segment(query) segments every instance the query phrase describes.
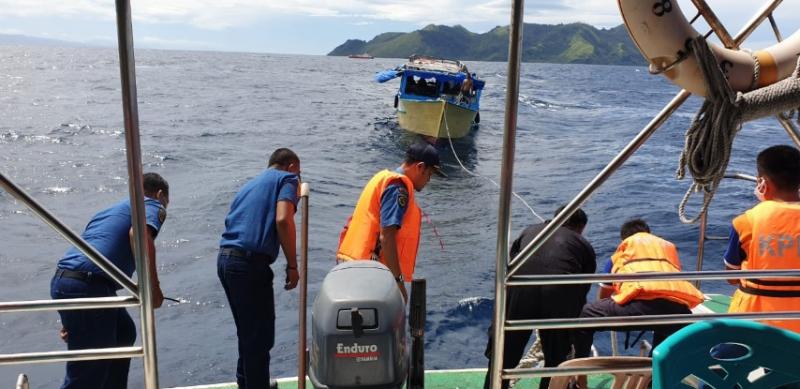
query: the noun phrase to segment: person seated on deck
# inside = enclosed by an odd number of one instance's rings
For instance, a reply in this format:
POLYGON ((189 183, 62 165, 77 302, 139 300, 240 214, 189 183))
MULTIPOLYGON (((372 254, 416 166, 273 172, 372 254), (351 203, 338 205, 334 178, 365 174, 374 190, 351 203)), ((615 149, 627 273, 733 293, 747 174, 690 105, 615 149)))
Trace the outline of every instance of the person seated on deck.
MULTIPOLYGON (((519 275, 592 274, 596 269, 596 255, 592 246, 582 235, 588 220, 586 213, 579 208, 566 221, 520 269, 519 275)), ((508 320, 550 319, 555 318, 576 318, 586 302, 586 296, 590 288, 590 284, 558 285, 515 287, 509 289, 506 309, 508 320)), ((555 367, 566 360, 572 348, 571 330, 565 329, 550 329, 537 332, 541 341, 545 367, 555 367)), ((532 330, 506 332, 504 344, 503 369, 510 369, 516 367, 524 353, 532 330)), ((510 256, 514 257, 536 237, 547 225, 550 221, 528 226, 511 245, 510 256)), ((485 354, 490 361, 489 372, 491 372, 491 356, 493 345, 491 328, 485 354)), ((551 378, 543 377, 539 384, 539 389, 547 389, 551 378)), ((490 374, 487 374, 483 388, 489 388, 490 374)), ((502 380, 502 388, 509 388, 509 380, 502 380)), ((563 206, 554 213, 559 215, 563 206)))
POLYGON ((421 81, 424 83, 421 91, 419 94, 430 97, 439 97, 439 86, 438 81, 434 78, 430 78, 426 80, 424 79, 421 81))
POLYGON ((415 80, 413 75, 408 75, 406 80, 406 84, 405 93, 408 94, 416 94, 419 87, 418 86, 416 81, 415 80))
MULTIPOLYGON (((662 281, 633 281, 617 282, 612 285, 602 284, 600 299, 584 306, 579 317, 584 318, 678 314, 691 314, 690 309, 704 301, 704 295, 689 282, 682 280, 666 280, 662 281)), ((621 243, 604 268, 604 272, 618 274, 662 272, 681 272, 681 265, 675 245, 651 233, 648 224, 643 219, 634 219, 624 223, 621 227, 621 243)), ((601 328, 593 327, 577 329, 574 333, 575 358, 589 357, 595 331, 617 330, 614 328, 601 328)), ((684 326, 684 324, 635 327, 618 327, 623 330, 653 330, 653 348, 667 337, 684 326)))
POLYGON ((442 93, 446 95, 456 95, 458 94, 460 90, 458 86, 455 81, 451 80, 447 80, 444 84, 442 93))
MULTIPOLYGON (((776 145, 761 151, 757 157, 757 183, 754 193, 759 200, 758 204, 733 220, 730 232, 729 244, 724 256, 726 270, 775 270, 800 269, 800 194, 800 152, 797 148, 785 145, 776 145)), ((751 312, 800 311, 800 281, 796 278, 780 279, 768 278, 764 279, 738 279, 728 281, 738 286, 729 307, 729 312, 751 312)), ((800 320, 772 320, 763 323, 800 333, 800 320)))

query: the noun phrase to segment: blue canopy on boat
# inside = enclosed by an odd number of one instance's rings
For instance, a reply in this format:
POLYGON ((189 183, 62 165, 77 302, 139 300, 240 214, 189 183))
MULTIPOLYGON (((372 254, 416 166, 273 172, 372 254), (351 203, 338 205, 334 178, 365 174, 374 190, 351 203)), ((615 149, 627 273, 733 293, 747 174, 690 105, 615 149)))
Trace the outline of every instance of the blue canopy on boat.
MULTIPOLYGON (((460 84, 466 79, 466 74, 462 72, 454 74, 405 69, 393 69, 381 71, 375 74, 374 79, 376 82, 381 83, 387 82, 404 74, 407 76, 414 76, 426 79, 433 78, 440 82, 454 81, 456 84, 460 84)), ((473 87, 477 90, 484 89, 485 81, 478 79, 473 73, 473 87)))
MULTIPOLYGON (((462 72, 454 74, 434 72, 407 69, 400 72, 408 77, 414 76, 425 79, 435 78, 439 82, 445 82, 452 81, 456 84, 461 84, 466 78, 466 74, 462 72)), ((480 90, 484 88, 485 82, 479 79, 473 73, 472 77, 473 83, 473 88, 476 90, 480 90)))
POLYGON ((374 77, 374 80, 379 83, 383 83, 393 79, 403 74, 403 70, 394 69, 390 70, 386 70, 376 73, 374 77))

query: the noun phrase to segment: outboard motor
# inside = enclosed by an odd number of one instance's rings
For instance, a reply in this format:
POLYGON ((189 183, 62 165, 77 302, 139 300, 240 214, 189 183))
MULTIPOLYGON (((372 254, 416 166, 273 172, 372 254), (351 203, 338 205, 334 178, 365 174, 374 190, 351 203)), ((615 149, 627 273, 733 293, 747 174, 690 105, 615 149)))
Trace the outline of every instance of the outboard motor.
POLYGON ((312 342, 310 356, 309 378, 316 388, 401 388, 407 376, 408 356, 406 348, 406 325, 405 304, 391 271, 384 265, 376 261, 361 260, 344 262, 338 265, 326 275, 312 309, 312 342))

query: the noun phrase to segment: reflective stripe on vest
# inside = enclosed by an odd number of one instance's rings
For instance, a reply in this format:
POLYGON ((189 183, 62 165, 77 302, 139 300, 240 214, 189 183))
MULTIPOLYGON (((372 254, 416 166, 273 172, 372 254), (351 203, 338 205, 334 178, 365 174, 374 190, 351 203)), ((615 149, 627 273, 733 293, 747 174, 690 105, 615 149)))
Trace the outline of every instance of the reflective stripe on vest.
MULTIPOLYGON (((384 170, 376 174, 367 184, 361 194, 347 229, 337 251, 337 259, 344 260, 375 259, 380 235, 380 200, 385 188, 394 181, 401 180, 408 190, 408 204, 396 237, 397 254, 402 275, 406 281, 412 281, 419 241, 421 224, 421 212, 416 203, 413 184, 409 178, 402 174, 388 170, 384 170)), ((386 264, 382 251, 378 257, 382 263, 386 264)))
MULTIPOLYGON (((734 219, 733 226, 739 236, 741 247, 747 256, 740 266, 744 270, 783 270, 800 269, 800 205, 773 201, 764 201, 734 219)), ((770 278, 765 280, 755 279, 742 279, 740 289, 749 295, 775 297, 800 297, 800 278, 770 278)))
MULTIPOLYGON (((629 237, 621 243, 612 257, 613 268, 612 273, 622 274, 660 272, 679 272, 681 267, 676 247, 671 243, 650 233, 640 232, 629 237)), ((634 300, 668 299, 685 305, 691 308, 701 303, 704 299, 704 295, 690 283, 682 280, 661 280, 657 281, 627 281, 614 284, 615 293, 612 297, 615 302, 622 305, 634 300)))

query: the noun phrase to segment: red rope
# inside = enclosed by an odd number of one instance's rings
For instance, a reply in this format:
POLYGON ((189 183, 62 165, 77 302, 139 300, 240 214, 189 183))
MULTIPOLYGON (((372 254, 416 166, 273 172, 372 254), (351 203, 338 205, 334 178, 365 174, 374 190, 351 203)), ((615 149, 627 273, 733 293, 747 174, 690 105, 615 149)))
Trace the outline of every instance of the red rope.
POLYGON ((422 213, 427 223, 431 225, 435 236, 436 236, 439 241, 441 251, 444 251, 444 243, 435 226, 429 217, 429 215, 423 210, 422 209, 422 213))

